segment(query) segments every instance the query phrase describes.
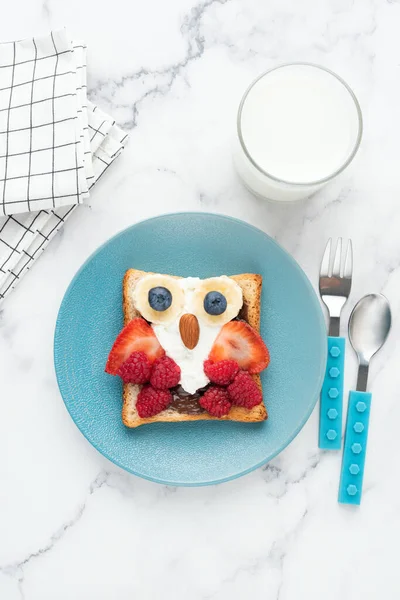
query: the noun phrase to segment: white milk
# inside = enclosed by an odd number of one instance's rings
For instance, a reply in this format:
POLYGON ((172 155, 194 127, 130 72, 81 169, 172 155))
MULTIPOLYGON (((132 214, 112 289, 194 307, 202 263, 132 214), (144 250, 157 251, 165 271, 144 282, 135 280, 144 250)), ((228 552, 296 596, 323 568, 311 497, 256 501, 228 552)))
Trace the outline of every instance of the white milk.
POLYGON ((359 105, 354 95, 345 83, 331 72, 313 65, 293 64, 274 69, 256 80, 246 93, 239 108, 237 147, 235 151, 235 165, 244 182, 254 193, 273 200, 289 201, 307 197, 316 191, 345 168, 355 155, 361 138, 362 125, 359 105))

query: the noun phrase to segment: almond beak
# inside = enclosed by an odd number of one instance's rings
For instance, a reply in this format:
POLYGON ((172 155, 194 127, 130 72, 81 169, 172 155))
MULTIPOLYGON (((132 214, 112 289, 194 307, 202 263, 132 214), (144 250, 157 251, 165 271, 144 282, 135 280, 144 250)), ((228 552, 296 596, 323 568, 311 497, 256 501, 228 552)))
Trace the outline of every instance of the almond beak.
POLYGON ((181 316, 179 324, 179 329, 181 338, 183 343, 187 348, 191 350, 195 348, 199 340, 200 331, 197 317, 192 314, 188 313, 181 316))

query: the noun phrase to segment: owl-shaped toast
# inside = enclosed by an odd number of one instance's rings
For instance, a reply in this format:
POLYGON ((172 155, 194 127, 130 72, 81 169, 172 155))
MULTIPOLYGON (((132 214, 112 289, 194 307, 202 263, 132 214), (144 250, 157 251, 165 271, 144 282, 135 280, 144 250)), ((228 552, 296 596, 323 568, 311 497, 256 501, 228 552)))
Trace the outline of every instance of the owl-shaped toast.
POLYGON ((147 423, 210 420, 224 420, 254 422, 265 420, 267 416, 259 373, 268 366, 270 359, 268 349, 259 334, 262 276, 255 274, 244 274, 203 279, 192 277, 184 278, 131 269, 126 272, 123 282, 123 298, 124 328, 115 341, 107 361, 106 372, 120 376, 124 382, 122 417, 125 426, 133 428, 147 423))

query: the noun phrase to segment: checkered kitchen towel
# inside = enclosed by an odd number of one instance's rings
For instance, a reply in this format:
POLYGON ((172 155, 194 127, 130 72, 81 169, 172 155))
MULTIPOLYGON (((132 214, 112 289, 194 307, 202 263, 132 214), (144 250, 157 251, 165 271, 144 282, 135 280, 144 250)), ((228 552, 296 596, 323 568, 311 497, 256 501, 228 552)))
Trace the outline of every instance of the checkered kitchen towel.
POLYGON ((0 214, 9 216, 0 217, 0 301, 11 291, 73 211, 89 195, 89 191, 103 173, 122 151, 126 137, 111 118, 86 99, 86 48, 84 44, 70 41, 64 29, 44 37, 0 45, 0 214))

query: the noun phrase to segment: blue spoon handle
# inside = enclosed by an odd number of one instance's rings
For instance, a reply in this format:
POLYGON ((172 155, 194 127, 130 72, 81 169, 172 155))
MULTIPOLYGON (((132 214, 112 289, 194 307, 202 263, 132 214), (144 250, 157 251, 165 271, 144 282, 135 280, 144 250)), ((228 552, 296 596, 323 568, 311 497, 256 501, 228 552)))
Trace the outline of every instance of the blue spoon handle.
POLYGON ((364 470, 366 454, 370 411, 371 407, 371 394, 366 392, 359 392, 351 391, 349 397, 346 430, 341 472, 338 501, 341 503, 359 505, 361 501, 364 470))
POLYGON ((345 348, 345 339, 341 337, 328 337, 328 356, 325 377, 321 393, 320 404, 319 449, 339 450, 341 447, 342 418, 343 396, 344 370, 345 348))

